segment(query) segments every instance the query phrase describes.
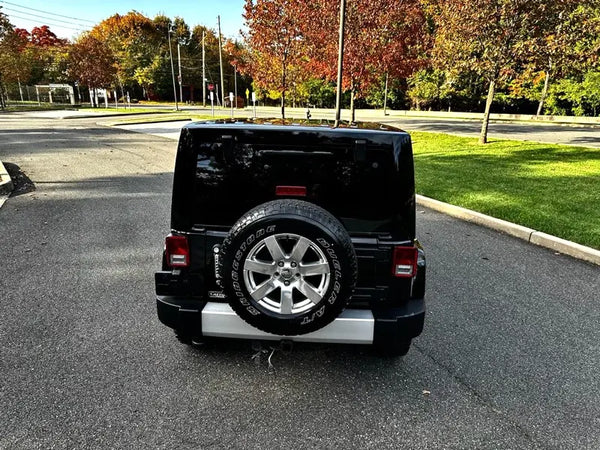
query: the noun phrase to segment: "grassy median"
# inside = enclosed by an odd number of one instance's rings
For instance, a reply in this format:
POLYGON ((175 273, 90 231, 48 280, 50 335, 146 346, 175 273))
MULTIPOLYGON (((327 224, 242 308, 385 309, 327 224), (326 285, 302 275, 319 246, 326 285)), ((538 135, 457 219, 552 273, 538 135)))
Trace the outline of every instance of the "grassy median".
POLYGON ((588 246, 600 249, 600 149, 495 139, 485 146, 478 144, 477 139, 424 132, 411 132, 415 157, 417 192, 426 196, 516 223, 588 246))

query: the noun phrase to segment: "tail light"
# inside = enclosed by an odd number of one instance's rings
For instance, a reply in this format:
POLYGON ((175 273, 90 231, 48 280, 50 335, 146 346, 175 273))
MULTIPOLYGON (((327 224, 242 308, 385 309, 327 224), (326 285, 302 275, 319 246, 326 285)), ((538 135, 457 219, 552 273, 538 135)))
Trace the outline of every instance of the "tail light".
POLYGON ((395 246, 393 253, 393 259, 392 274, 396 277, 410 278, 416 275, 417 265, 418 251, 416 247, 409 247, 395 246))
POLYGON ((184 267, 188 267, 190 263, 190 254, 188 241, 185 236, 173 235, 169 235, 166 239, 166 256, 167 264, 171 267, 181 268, 184 267))
POLYGON ((307 189, 306 186, 276 186, 276 196, 289 196, 302 197, 306 197, 307 193, 307 189))

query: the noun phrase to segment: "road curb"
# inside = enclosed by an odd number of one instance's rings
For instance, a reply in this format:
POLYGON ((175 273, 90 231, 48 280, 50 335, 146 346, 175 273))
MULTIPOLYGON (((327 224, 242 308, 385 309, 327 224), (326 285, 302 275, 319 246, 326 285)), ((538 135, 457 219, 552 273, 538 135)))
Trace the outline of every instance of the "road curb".
POLYGON ((104 123, 104 124, 97 122, 98 125, 104 125, 114 127, 120 126, 137 125, 156 124, 174 122, 180 122, 178 121, 185 122, 192 121, 194 120, 190 117, 186 118, 178 118, 162 120, 158 119, 159 120, 153 120, 149 119, 144 121, 138 122, 128 122, 124 121, 110 122, 104 123))
POLYGON ((7 196, 11 193, 14 188, 13 182, 4 165, 0 160, 0 195, 7 195, 7 196))
POLYGON ((541 246, 600 266, 600 251, 595 249, 526 227, 457 206, 446 203, 420 195, 416 195, 417 204, 457 218, 490 228, 511 235, 535 245, 541 246))

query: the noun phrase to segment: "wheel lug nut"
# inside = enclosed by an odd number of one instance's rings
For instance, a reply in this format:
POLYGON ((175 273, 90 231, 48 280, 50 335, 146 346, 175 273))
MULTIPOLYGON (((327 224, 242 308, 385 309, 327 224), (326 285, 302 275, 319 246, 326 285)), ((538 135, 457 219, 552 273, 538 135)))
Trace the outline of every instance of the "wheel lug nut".
POLYGON ((300 273, 296 273, 295 275, 298 279, 300 277, 300 273))
POLYGON ((286 281, 284 282, 285 286, 289 286, 290 284, 290 282, 288 281, 286 281))
POLYGON ((283 267, 284 266, 284 262, 283 261, 279 261, 278 264, 279 267, 283 267))
POLYGON ((291 265, 291 267, 295 268, 297 266, 296 262, 292 262, 291 265))
POLYGON ((275 272, 274 275, 276 277, 278 277, 279 276, 279 272, 275 272))

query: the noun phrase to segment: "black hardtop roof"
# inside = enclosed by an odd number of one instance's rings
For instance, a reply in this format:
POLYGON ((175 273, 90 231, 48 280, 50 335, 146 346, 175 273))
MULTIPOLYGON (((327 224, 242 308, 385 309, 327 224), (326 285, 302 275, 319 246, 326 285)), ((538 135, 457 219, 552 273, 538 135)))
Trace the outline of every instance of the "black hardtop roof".
POLYGON ((274 131, 318 132, 333 133, 343 135, 350 135, 354 136, 367 134, 388 135, 406 135, 409 134, 398 128, 385 124, 374 122, 361 122, 351 125, 345 122, 336 128, 331 124, 323 123, 320 121, 305 121, 307 120, 283 122, 281 119, 234 120, 230 119, 221 119, 217 120, 207 120, 189 123, 183 127, 187 129, 224 129, 274 131))

